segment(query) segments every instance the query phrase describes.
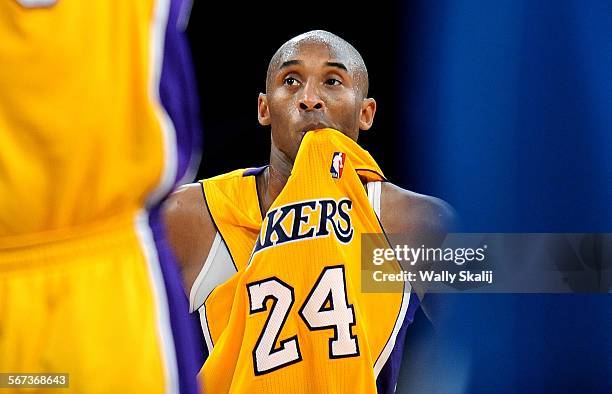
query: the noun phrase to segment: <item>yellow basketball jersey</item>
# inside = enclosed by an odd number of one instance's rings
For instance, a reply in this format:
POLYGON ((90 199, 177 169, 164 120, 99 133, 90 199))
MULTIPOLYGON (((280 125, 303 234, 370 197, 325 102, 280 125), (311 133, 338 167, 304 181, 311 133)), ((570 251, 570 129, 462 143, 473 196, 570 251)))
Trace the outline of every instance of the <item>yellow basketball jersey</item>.
POLYGON ((58 0, 7 0, 0 2, 0 211, 0 248, 33 244, 70 236, 73 228, 88 226, 128 212, 135 212, 147 203, 154 204, 163 197, 199 158, 199 128, 192 71, 183 34, 180 14, 181 0, 149 0, 139 1, 105 0, 72 1, 58 0))
POLYGON ((191 176, 199 157, 198 105, 184 29, 186 16, 183 0, 2 0, 0 10, 0 372, 23 373, 69 373, 69 388, 57 392, 100 393, 200 392, 195 378, 203 363, 196 356, 195 326, 191 324, 176 262, 166 241, 158 203, 185 176, 191 176))
POLYGON ((233 262, 238 270, 245 267, 248 261, 261 227, 262 217, 257 192, 256 179, 253 175, 262 168, 253 170, 241 169, 211 178, 202 181, 206 203, 217 228, 221 234, 231 254, 233 262))
POLYGON ((205 303, 205 316, 213 346, 202 371, 205 392, 300 393, 333 393, 376 392, 393 390, 395 384, 377 382, 397 345, 401 345, 405 329, 401 331, 407 312, 411 292, 401 284, 395 293, 362 293, 361 288, 361 234, 382 232, 382 228, 369 202, 363 183, 384 180, 381 171, 369 154, 349 138, 334 130, 325 129, 305 134, 292 173, 284 189, 261 221, 254 177, 245 177, 241 170, 203 182, 206 200, 215 223, 229 249, 237 271, 231 278, 211 292, 205 303), (235 210, 224 205, 239 193, 235 210), (243 251, 250 244, 250 254, 243 251))

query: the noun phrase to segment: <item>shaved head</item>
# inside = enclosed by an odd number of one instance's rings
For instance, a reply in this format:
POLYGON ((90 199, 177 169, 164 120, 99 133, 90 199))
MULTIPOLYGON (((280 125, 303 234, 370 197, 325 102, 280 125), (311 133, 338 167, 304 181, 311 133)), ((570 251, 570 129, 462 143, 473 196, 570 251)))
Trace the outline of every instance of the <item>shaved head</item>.
POLYGON ((286 42, 276 51, 269 64, 266 79, 266 92, 258 95, 258 118, 260 125, 271 126, 272 148, 271 159, 276 156, 287 165, 293 163, 304 135, 310 131, 325 128, 335 129, 357 142, 360 131, 369 130, 372 125, 376 109, 376 101, 372 98, 368 98, 368 73, 362 57, 353 46, 341 38, 326 31, 316 30, 299 35, 286 42))
POLYGON ((352 75, 356 86, 360 92, 363 99, 367 96, 369 84, 367 68, 359 52, 349 43, 335 34, 322 30, 313 30, 297 36, 284 43, 276 52, 271 59, 267 69, 266 82, 266 91, 270 90, 269 89, 272 77, 279 68, 291 61, 292 56, 299 51, 301 47, 312 45, 321 45, 326 47, 339 61, 336 65, 342 68, 346 68, 352 75))

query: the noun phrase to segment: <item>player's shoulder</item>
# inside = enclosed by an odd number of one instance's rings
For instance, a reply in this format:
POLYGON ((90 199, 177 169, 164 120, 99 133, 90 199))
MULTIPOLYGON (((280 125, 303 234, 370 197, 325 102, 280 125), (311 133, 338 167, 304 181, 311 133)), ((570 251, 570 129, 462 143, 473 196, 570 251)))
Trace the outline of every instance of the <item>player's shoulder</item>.
POLYGON ((205 245, 211 244, 216 232, 211 216, 206 206, 201 183, 185 184, 171 194, 165 202, 162 210, 164 222, 168 238, 182 267, 200 263, 205 259, 207 251, 205 245))
POLYGON ((166 217, 174 220, 191 221, 198 218, 205 218, 208 214, 206 207, 201 182, 186 184, 180 187, 170 195, 164 204, 163 210, 166 217))
POLYGON ((386 232, 391 233, 407 233, 414 232, 440 234, 445 234, 452 230, 456 222, 456 214, 453 208, 449 204, 442 200, 435 197, 417 193, 400 187, 389 182, 383 182, 381 199, 382 203, 381 212, 381 219, 386 232))
POLYGON ((206 203, 205 194, 203 186, 205 183, 210 184, 218 184, 223 185, 225 181, 230 181, 238 178, 242 178, 246 169, 237 169, 232 171, 201 180, 201 181, 183 185, 170 195, 165 204, 164 211, 178 218, 187 217, 185 218, 198 217, 211 217, 206 207, 206 203))
POLYGON ((252 169, 243 168, 237 169, 232 171, 217 175, 203 180, 202 182, 209 183, 213 183, 227 181, 235 180, 244 177, 244 174, 252 169))

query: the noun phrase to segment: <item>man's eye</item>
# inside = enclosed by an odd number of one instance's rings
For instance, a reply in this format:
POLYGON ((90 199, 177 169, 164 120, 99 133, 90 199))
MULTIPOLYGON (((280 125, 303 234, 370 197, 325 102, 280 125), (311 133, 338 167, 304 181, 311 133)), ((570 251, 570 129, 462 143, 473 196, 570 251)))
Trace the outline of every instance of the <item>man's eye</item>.
POLYGON ((296 79, 292 77, 288 77, 284 79, 284 84, 291 86, 295 86, 299 84, 299 81, 296 79))
POLYGON ((339 80, 334 78, 331 78, 325 81, 326 85, 333 86, 341 85, 343 83, 339 80))

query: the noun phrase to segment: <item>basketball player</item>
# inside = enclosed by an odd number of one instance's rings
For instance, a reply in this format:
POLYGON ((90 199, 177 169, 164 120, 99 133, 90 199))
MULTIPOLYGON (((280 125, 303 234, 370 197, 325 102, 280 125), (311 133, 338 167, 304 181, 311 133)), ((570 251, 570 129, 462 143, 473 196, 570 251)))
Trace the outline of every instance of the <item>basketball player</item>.
POLYGON ((376 101, 368 96, 368 74, 362 58, 355 48, 336 35, 323 31, 312 31, 296 37, 282 45, 270 61, 266 79, 266 92, 258 97, 258 117, 261 125, 271 125, 271 149, 269 166, 235 171, 183 187, 168 200, 165 217, 170 239, 182 268, 184 284, 190 296, 191 311, 198 310, 210 355, 203 369, 205 392, 274 392, 392 392, 395 388, 406 325, 411 321, 418 300, 403 294, 383 295, 362 294, 357 286, 361 260, 352 233, 379 232, 395 233, 436 235, 445 234, 452 218, 452 210, 441 200, 407 191, 387 181, 373 159, 355 143, 360 132, 371 128, 376 110, 376 101), (325 264, 340 261, 341 265, 325 264))
POLYGON ((190 58, 183 31, 188 13, 187 2, 176 0, 125 1, 121 0, 7 0, 0 3, 0 372, 18 375, 68 373, 68 379, 55 379, 56 384, 66 383, 70 388, 58 388, 58 392, 99 393, 197 393, 198 354, 193 340, 198 328, 190 325, 186 299, 160 223, 159 204, 179 181, 190 177, 198 163, 200 133, 190 58))

